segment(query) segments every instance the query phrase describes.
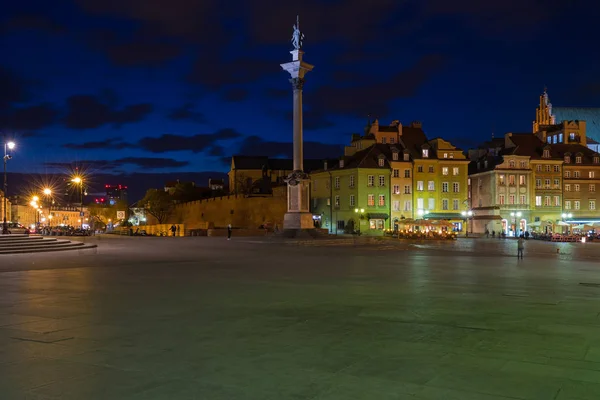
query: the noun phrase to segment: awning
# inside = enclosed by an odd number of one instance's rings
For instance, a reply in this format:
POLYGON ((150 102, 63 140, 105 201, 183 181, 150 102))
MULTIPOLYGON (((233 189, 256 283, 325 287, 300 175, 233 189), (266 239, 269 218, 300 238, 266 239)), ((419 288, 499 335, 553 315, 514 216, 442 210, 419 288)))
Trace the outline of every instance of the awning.
POLYGON ((383 219, 387 220, 389 217, 389 215, 385 213, 368 213, 367 216, 368 219, 383 219))
POLYGON ((459 219, 461 220, 466 218, 464 217, 463 217, 461 213, 428 213, 423 216, 424 219, 444 219, 448 220, 453 219, 459 219))

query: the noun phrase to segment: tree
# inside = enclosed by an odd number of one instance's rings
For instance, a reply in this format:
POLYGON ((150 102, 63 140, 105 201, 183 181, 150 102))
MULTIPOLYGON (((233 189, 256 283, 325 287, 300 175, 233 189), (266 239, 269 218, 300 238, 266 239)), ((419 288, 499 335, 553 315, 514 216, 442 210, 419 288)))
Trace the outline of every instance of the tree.
POLYGON ((127 217, 128 213, 128 206, 126 202, 119 200, 116 204, 112 205, 108 204, 90 204, 88 207, 90 215, 91 220, 95 222, 94 226, 102 228, 108 224, 109 220, 114 223, 121 222, 125 222, 127 219, 126 217, 124 221, 119 221, 117 218, 117 211, 125 211, 127 217))
POLYGON ((149 189, 146 193, 144 198, 138 203, 145 208, 146 212, 156 218, 159 224, 165 223, 167 219, 173 211, 174 205, 172 197, 166 191, 155 189, 149 189))
POLYGON ((251 177, 248 176, 244 173, 236 173, 235 180, 234 185, 235 183, 235 193, 240 194, 247 195, 252 194, 253 181, 251 177))

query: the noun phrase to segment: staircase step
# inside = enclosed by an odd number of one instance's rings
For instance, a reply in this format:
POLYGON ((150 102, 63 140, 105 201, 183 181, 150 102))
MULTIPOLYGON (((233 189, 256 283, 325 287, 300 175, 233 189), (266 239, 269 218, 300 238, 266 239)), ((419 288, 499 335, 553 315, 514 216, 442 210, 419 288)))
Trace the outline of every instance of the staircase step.
POLYGON ((38 248, 16 249, 4 250, 0 250, 0 255, 11 254, 17 254, 50 252, 65 251, 82 250, 86 250, 90 249, 97 248, 97 245, 93 244, 83 244, 76 245, 72 241, 70 245, 62 245, 38 248))
POLYGON ((0 242, 0 249, 20 248, 31 247, 46 247, 59 245, 72 243, 71 241, 63 240, 49 240, 47 241, 25 242, 21 243, 1 244, 0 242))

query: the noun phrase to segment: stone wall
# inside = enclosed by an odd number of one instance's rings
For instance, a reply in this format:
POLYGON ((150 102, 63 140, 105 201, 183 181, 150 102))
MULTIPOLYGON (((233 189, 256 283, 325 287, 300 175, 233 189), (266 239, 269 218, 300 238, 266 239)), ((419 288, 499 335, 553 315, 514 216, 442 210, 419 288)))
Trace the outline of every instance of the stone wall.
POLYGON ((174 212, 168 220, 167 225, 174 224, 184 224, 187 231, 196 229, 223 228, 230 224, 236 228, 255 229, 264 224, 277 225, 282 228, 284 215, 287 210, 285 191, 276 191, 273 196, 265 197, 246 197, 242 195, 233 195, 214 198, 179 204, 175 208, 174 212))

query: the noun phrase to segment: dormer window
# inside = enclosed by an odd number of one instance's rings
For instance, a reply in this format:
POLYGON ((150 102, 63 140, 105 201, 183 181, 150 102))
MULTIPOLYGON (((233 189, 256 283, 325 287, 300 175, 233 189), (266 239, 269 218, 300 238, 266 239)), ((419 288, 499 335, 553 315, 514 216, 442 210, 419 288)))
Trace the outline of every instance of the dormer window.
POLYGON ((581 164, 582 162, 582 157, 580 156, 576 156, 576 161, 575 159, 576 164, 581 164))
POLYGON ((448 158, 448 153, 444 153, 443 156, 443 158, 448 158))
POLYGON ((429 154, 429 153, 428 149, 422 149, 422 154, 423 158, 428 158, 429 154))
POLYGON ((454 154, 452 153, 450 153, 449 156, 450 159, 453 159, 454 158, 454 154))
POLYGON ((344 160, 340 160, 339 163, 339 168, 344 168, 344 160))
POLYGON ((596 156, 594 156, 593 159, 593 163, 596 164, 600 163, 600 157, 596 156))
POLYGON ((569 164, 570 162, 570 157, 569 155, 565 155, 564 158, 564 163, 569 164))
POLYGON ((383 158, 379 158, 378 163, 379 167, 384 167, 385 163, 385 160, 383 158))
POLYGON ((484 160, 484 168, 488 168, 488 161, 486 160, 484 160))
POLYGON ((398 161, 398 154, 397 152, 393 152, 392 157, 393 161, 398 161))
POLYGON ((551 136, 547 136, 547 143, 550 144, 552 140, 552 137, 551 136))
POLYGON ((574 141, 575 139, 575 134, 576 133, 573 132, 569 133, 569 139, 570 141, 574 141))
POLYGON ((544 149, 543 152, 543 158, 550 158, 550 150, 546 149, 544 149))
POLYGON ((509 168, 515 168, 516 164, 514 160, 510 160, 509 163, 509 168))
POLYGON ((409 157, 411 156, 407 153, 404 153, 404 161, 409 161, 410 159, 409 157))

